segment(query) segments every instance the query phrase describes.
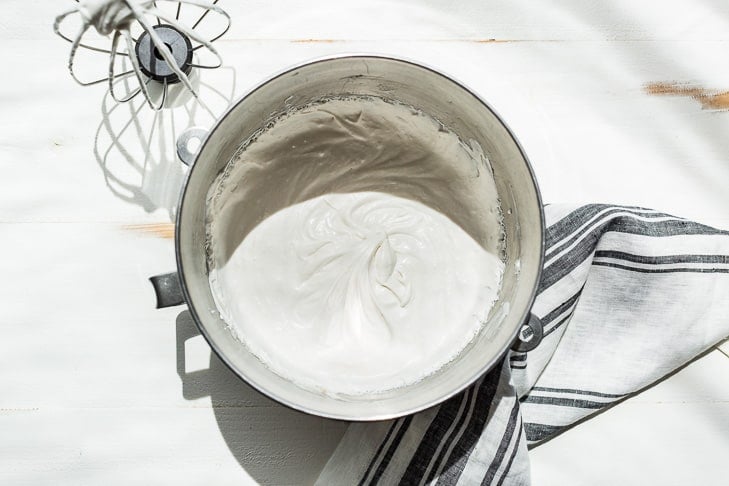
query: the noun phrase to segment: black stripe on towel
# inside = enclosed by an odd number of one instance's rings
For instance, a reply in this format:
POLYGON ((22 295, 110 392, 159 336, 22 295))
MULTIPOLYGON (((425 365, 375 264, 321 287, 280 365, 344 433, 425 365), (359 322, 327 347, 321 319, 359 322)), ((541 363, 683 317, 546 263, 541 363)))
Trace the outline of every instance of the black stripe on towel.
POLYGON ((729 235, 729 231, 721 230, 717 229, 691 221, 685 220, 676 220, 648 222, 627 217, 620 217, 615 219, 615 227, 610 229, 611 231, 628 234, 640 235, 656 237, 680 236, 703 235, 729 235))
POLYGON ((713 264, 729 264, 729 255, 710 255, 696 254, 692 255, 686 254, 681 255, 651 256, 639 255, 618 251, 601 250, 595 252, 595 258, 609 258, 644 264, 675 264, 680 263, 713 264))
POLYGON ((449 399, 441 405, 438 412, 425 433, 402 477, 401 484, 407 484, 418 483, 434 458, 439 449, 440 444, 445 440, 458 428, 452 425, 460 420, 468 408, 471 388, 449 399))
POLYGON ((506 363, 503 362, 486 375, 478 389, 475 406, 470 420, 464 432, 459 439, 449 457, 445 458, 447 462, 452 457, 456 461, 451 465, 447 464, 437 482, 438 486, 456 485, 470 457, 484 430, 492 406, 498 407, 498 403, 494 404, 494 398, 499 388, 499 383, 503 376, 506 382, 508 376, 502 370, 506 363))
POLYGON ((553 310, 546 315, 541 319, 543 325, 545 326, 553 321, 571 307, 575 305, 581 294, 582 288, 580 290, 553 310))
POLYGON ((543 338, 546 337, 560 327, 568 320, 569 320, 572 315, 571 312, 570 314, 566 316, 561 320, 553 326, 547 329, 545 328, 543 332, 543 338))
POLYGON ((600 215, 600 219, 596 219, 592 224, 596 223, 602 219, 608 218, 616 213, 627 212, 645 218, 657 218, 674 217, 669 215, 661 213, 657 213, 649 209, 634 207, 613 206, 601 204, 593 204, 580 207, 562 219, 547 228, 546 243, 546 258, 575 241, 588 230, 591 226, 589 225, 577 233, 573 233, 575 229, 579 228, 587 223, 602 211, 606 211, 600 215))
POLYGON ((553 405, 567 407, 589 409, 600 409, 609 406, 612 402, 597 402, 588 400, 569 398, 565 398, 546 396, 538 396, 528 395, 521 400, 522 403, 536 404, 553 405))
POLYGON ((608 219, 596 226, 573 248, 568 252, 546 266, 543 272, 539 286, 538 293, 542 292, 571 272, 593 254, 597 241, 604 233, 613 232, 659 237, 679 235, 702 235, 729 234, 729 232, 719 230, 693 222, 681 220, 663 221, 640 221, 630 217, 620 216, 612 219, 608 219))
POLYGON ((567 426, 559 426, 535 423, 524 423, 523 425, 527 441, 531 442, 535 442, 543 440, 556 434, 567 426))
POLYGON ((465 424, 468 417, 468 412, 470 409, 473 401, 475 401, 479 390, 472 387, 467 390, 466 397, 466 404, 457 422, 448 436, 444 438, 443 442, 440 446, 440 451, 437 457, 431 458, 429 466, 430 470, 427 477, 426 482, 430 483, 438 472, 439 466, 444 459, 447 459, 446 455, 453 441, 465 424))
MULTIPOLYGON (((512 452, 500 479, 496 486, 502 486, 504 482, 507 477, 512 465, 518 451, 521 438, 521 419, 520 424, 516 437, 516 441, 513 448, 512 452)), ((486 482, 482 482, 482 486, 488 486, 486 482)))
POLYGON ((543 330, 543 338, 547 336, 560 327, 572 316, 573 312, 569 313, 553 326, 547 326, 550 324, 567 310, 572 308, 574 312, 574 307, 584 288, 584 284, 575 294, 549 313, 542 320, 543 330))
POLYGON ((398 419, 393 421, 388 431, 369 464, 366 470, 358 484, 358 486, 363 486, 370 474, 372 469, 379 459, 382 453, 385 446, 389 440, 394 431, 400 423, 402 419, 398 419))
POLYGON ((560 388, 542 387, 536 386, 531 389, 533 391, 542 391, 560 393, 578 394, 585 395, 607 398, 620 398, 625 396, 625 394, 611 394, 599 392, 584 390, 574 389, 560 388))
POLYGON ((608 205, 596 204, 590 204, 579 207, 548 227, 545 241, 547 252, 555 245, 570 235, 573 230, 581 226, 587 221, 593 217, 599 212, 609 207, 608 205))
POLYGON ((401 441, 403 436, 408 429, 414 415, 410 415, 402 419, 402 425, 399 429, 395 437, 379 465, 370 483, 371 484, 376 484, 388 466, 401 441))
POLYGON ((607 262, 593 262, 593 266, 602 266, 640 273, 729 273, 729 268, 661 268, 651 269, 634 267, 607 262))
POLYGON ((505 454, 514 435, 519 414, 519 401, 515 400, 504 434, 498 447, 495 455, 483 479, 482 484, 490 485, 493 483, 496 474, 503 461, 505 454))
POLYGON ((581 226, 601 211, 611 206, 597 204, 588 205, 582 206, 546 228, 546 234, 545 243, 547 255, 557 248, 557 244, 570 237, 573 231, 581 226))

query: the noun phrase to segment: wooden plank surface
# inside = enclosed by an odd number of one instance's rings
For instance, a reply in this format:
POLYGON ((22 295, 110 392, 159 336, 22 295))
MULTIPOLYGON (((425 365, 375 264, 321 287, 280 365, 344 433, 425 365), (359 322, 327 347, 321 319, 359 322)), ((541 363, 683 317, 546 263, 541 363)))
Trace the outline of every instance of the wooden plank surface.
MULTIPOLYGON (((73 2, 5 0, 0 24, 0 52, 4 61, 0 84, 0 243, 2 275, 0 297, 0 484, 200 484, 307 484, 313 480, 344 430, 345 424, 308 417, 272 403, 235 379, 210 353, 182 308, 156 310, 147 277, 175 268, 169 225, 184 172, 172 152, 175 135, 189 124, 208 126, 227 104, 276 71, 311 58, 343 52, 373 52, 408 57, 437 67, 470 85, 500 112, 521 140, 535 168, 546 202, 609 202, 649 206, 729 229, 729 107, 725 94, 729 88, 729 5, 724 1, 606 2, 566 0, 560 2, 430 1, 309 2, 220 2, 233 15, 233 29, 218 44, 228 68, 200 74, 202 96, 212 111, 181 108, 156 116, 139 104, 116 106, 105 97, 104 87, 80 88, 66 75, 67 44, 51 34, 52 17, 73 2)), ((729 454, 728 359, 717 351, 650 391, 578 427, 532 452, 534 484, 653 484, 720 484, 727 474, 719 459, 729 454), (606 466, 618 459, 621 469, 606 466)))

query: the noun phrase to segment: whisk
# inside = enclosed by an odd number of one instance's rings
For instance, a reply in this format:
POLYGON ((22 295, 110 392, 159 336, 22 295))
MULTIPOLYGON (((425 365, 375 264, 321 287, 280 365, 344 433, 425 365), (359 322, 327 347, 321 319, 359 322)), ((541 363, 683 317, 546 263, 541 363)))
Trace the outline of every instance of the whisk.
POLYGON ((230 27, 230 16, 217 5, 218 1, 194 0, 76 0, 76 6, 64 12, 57 17, 54 24, 54 32, 71 44, 68 66, 71 76, 83 87, 108 82, 109 92, 116 102, 126 102, 137 96, 141 92, 152 109, 158 110, 165 106, 170 85, 180 83, 196 98, 198 94, 189 77, 193 68, 214 69, 222 66, 222 59, 212 43, 224 35, 230 27), (74 62, 79 48, 109 54, 108 76, 88 81, 80 80, 74 69, 74 62), (195 30, 211 11, 224 19, 223 28, 209 40, 195 30), (183 5, 196 7, 202 10, 201 16, 189 27, 179 18, 183 5), (75 36, 66 35, 60 30, 65 20, 76 13, 81 19, 81 28, 75 36), (123 96, 117 96, 115 86, 118 81, 134 76, 140 85, 123 96), (84 42, 84 37, 92 27, 109 42, 108 47, 100 47, 84 42), (205 47, 216 59, 210 65, 196 62, 195 51, 205 47), (161 97, 152 97, 150 88, 153 82, 162 86, 161 97), (159 3, 177 4, 174 15, 160 8, 159 3), (131 69, 122 61, 122 73, 116 56, 120 56, 131 64, 131 69), (135 38, 131 30, 141 28, 141 35, 135 38))

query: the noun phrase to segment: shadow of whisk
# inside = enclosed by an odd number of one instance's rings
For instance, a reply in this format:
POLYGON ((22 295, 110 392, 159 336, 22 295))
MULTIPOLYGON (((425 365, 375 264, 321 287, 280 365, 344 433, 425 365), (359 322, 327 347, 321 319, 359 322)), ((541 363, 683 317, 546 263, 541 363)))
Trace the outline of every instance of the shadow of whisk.
POLYGON ((199 98, 194 98, 186 91, 175 86, 171 87, 165 109, 158 111, 150 110, 142 96, 125 103, 117 103, 107 90, 101 104, 102 120, 96 131, 94 149, 95 159, 103 173, 106 185, 113 194, 124 201, 139 206, 149 213, 162 209, 174 219, 180 189, 187 169, 176 157, 175 142, 180 133, 191 126, 211 127, 217 118, 224 113, 233 100, 236 82, 235 69, 224 67, 206 74, 213 78, 210 83, 201 82, 198 76, 191 76, 194 83, 198 85, 199 98))

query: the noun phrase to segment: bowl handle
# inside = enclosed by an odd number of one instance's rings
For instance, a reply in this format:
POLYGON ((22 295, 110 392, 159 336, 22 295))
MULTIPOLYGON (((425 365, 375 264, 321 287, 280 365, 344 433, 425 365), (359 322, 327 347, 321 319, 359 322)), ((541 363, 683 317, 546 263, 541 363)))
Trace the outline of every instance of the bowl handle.
POLYGON ((192 166, 199 152, 209 133, 206 129, 199 127, 189 127, 182 132, 177 139, 176 144, 177 155, 184 164, 188 166, 192 166))
POLYGON ((517 352, 527 352, 536 348, 542 340, 543 336, 543 326, 540 319, 534 314, 530 313, 528 320, 521 326, 516 339, 511 349, 517 352))
POLYGON ((179 305, 185 303, 185 301, 178 273, 173 271, 172 273, 154 276, 149 279, 153 285, 157 301, 157 308, 164 308, 179 305))

